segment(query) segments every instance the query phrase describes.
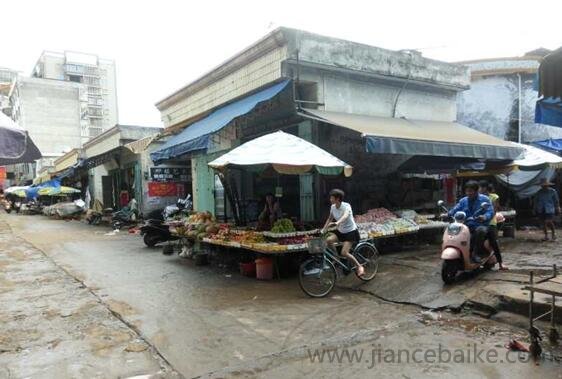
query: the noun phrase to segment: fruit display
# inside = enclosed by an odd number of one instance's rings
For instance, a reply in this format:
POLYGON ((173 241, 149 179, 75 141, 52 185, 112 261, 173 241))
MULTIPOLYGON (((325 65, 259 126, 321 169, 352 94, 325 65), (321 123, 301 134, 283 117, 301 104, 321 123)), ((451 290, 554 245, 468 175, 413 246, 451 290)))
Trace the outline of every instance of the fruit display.
POLYGON ((294 226, 291 220, 284 218, 286 219, 281 219, 277 220, 271 230, 272 233, 280 233, 278 234, 287 233, 291 233, 296 231, 294 226))
POLYGON ((416 211, 407 210, 397 211, 397 214, 395 214, 384 208, 376 208, 368 211, 365 214, 356 216, 355 219, 358 225, 359 232, 362 237, 366 235, 372 238, 377 238, 390 236, 415 232, 419 230, 419 225, 412 219, 416 216, 416 211), (396 215, 402 216, 402 218, 396 215))
POLYGON ((303 236, 298 236, 294 237, 284 238, 277 240, 277 244, 284 245, 301 245, 306 243, 310 238, 311 237, 303 236))
POLYGON ((370 222, 378 224, 382 224, 389 219, 397 218, 395 217, 397 216, 385 208, 377 208, 369 210, 365 214, 361 215, 356 215, 355 218, 356 222, 361 223, 366 223, 370 222))
POLYGON ((266 231, 262 232, 264 236, 274 239, 284 238, 299 237, 303 237, 308 236, 317 235, 320 233, 320 229, 312 229, 314 230, 298 231, 287 233, 274 233, 270 231, 266 231))
POLYGON ((419 226, 412 220, 407 219, 403 218, 394 218, 396 219, 391 219, 385 222, 385 225, 389 225, 389 229, 390 228, 394 229, 395 234, 403 234, 416 232, 419 230, 419 226))

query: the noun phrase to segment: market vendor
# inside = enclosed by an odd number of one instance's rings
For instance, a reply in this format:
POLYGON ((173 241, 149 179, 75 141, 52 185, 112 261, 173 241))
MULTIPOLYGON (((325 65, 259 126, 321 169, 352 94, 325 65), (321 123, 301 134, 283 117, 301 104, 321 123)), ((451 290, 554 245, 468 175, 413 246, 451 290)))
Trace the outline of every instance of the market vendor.
POLYGON ((260 214, 258 220, 258 230, 271 230, 276 221, 282 217, 282 214, 279 202, 272 193, 268 193, 265 197, 265 205, 263 210, 260 214))
POLYGON ((323 235, 329 227, 336 227, 334 234, 328 237, 327 241, 334 250, 335 243, 339 242, 343 243, 341 255, 351 261, 357 268, 357 275, 361 277, 364 273, 364 269, 350 252, 352 248, 360 239, 360 235, 353 216, 353 212, 350 203, 343 202, 344 196, 344 191, 337 189, 333 189, 330 193, 330 204, 331 202, 330 214, 322 231, 323 235))

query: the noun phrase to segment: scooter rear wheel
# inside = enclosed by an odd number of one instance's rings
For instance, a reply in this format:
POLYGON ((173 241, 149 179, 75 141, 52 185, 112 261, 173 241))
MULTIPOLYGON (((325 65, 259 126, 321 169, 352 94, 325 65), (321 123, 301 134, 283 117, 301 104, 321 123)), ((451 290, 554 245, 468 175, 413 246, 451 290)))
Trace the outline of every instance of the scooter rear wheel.
POLYGON ((143 240, 144 244, 148 247, 154 247, 159 241, 160 243, 159 237, 158 235, 150 234, 149 235, 148 233, 144 235, 143 240))
POLYGON ((458 260, 444 260, 442 266, 441 274, 443 282, 446 284, 452 284, 455 280, 458 272, 462 270, 462 261, 458 260))

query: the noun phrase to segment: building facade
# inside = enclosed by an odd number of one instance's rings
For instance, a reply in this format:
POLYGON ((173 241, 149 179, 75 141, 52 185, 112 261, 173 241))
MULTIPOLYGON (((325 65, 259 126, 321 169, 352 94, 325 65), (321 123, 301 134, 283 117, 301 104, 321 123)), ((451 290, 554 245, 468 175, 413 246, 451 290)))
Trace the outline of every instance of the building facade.
POLYGON ((358 135, 345 132, 319 121, 295 117, 295 107, 310 108, 324 111, 391 118, 403 118, 441 122, 454 122, 457 115, 457 94, 469 88, 470 80, 468 67, 428 59, 415 51, 393 51, 287 28, 279 28, 200 78, 168 96, 156 104, 168 133, 174 133, 190 126, 208 113, 260 90, 288 80, 291 84, 274 99, 256 109, 251 115, 238 118, 213 138, 213 145, 203 153, 195 152, 183 158, 192 171, 194 204, 197 210, 215 212, 221 207, 215 195, 220 192, 214 172, 206 164, 226 151, 247 140, 281 128, 316 144, 356 167, 353 177, 342 183, 334 179, 321 178, 314 174, 283 178, 276 184, 274 180, 244 176, 239 177, 237 192, 247 198, 256 198, 277 185, 283 185, 285 202, 300 210, 300 219, 305 220, 317 219, 323 210, 326 188, 337 185, 356 188, 351 193, 360 200, 364 191, 383 196, 393 192, 387 190, 384 178, 407 159, 399 156, 385 157, 367 154, 358 135))
POLYGON ((100 58, 96 55, 66 51, 58 52, 44 51, 39 58, 32 72, 33 77, 53 80, 70 82, 82 84, 81 90, 80 119, 82 141, 85 142, 89 139, 100 134, 118 123, 118 115, 115 61, 100 58))
POLYGON ((549 52, 540 48, 521 57, 501 58, 464 62, 460 62, 469 68, 471 73, 471 82, 469 90, 459 93, 458 100, 458 119, 461 123, 499 138, 512 141, 525 143, 552 138, 562 138, 562 129, 535 123, 535 107, 539 98, 538 93, 537 73, 541 58, 549 52))
POLYGON ((66 82, 19 76, 10 97, 11 109, 11 117, 18 125, 27 130, 41 152, 43 157, 37 162, 36 169, 37 173, 54 166, 54 160, 61 156, 69 150, 80 147, 82 143, 81 124, 81 104, 83 100, 82 85, 78 83, 66 82))
MULTIPOLYGON (((87 179, 82 181, 87 184, 92 201, 98 201, 108 208, 119 208, 125 204, 121 203, 123 192, 127 198, 136 197, 141 213, 152 210, 156 206, 161 204, 149 201, 149 183, 151 162, 146 160, 148 152, 127 147, 131 143, 158 135, 162 128, 128 125, 117 125, 85 143, 81 154, 83 161, 76 172, 86 171, 87 179)), ((173 201, 178 200, 175 195, 173 201)), ((76 179, 81 175, 75 175, 76 179)), ((73 158, 68 154, 69 159, 73 158)))

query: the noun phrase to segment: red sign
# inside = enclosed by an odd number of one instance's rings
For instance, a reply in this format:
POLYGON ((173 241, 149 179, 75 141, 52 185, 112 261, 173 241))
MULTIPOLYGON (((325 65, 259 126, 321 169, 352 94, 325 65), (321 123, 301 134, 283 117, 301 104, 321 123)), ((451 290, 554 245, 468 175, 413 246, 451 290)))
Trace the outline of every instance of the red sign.
POLYGON ((183 184, 177 183, 153 182, 148 182, 148 197, 185 197, 185 187, 183 184))
POLYGON ((6 179, 7 179, 6 168, 7 167, 1 166, 0 167, 0 181, 2 181, 6 179))

